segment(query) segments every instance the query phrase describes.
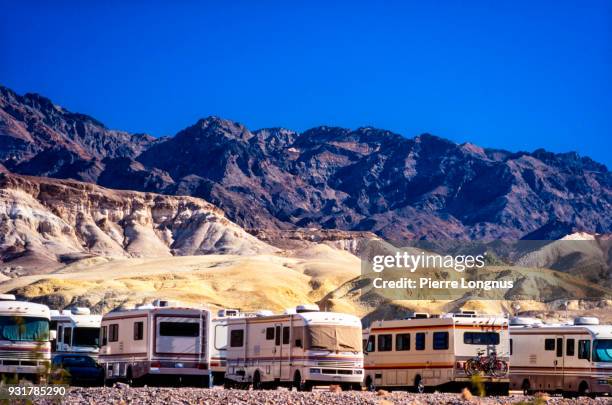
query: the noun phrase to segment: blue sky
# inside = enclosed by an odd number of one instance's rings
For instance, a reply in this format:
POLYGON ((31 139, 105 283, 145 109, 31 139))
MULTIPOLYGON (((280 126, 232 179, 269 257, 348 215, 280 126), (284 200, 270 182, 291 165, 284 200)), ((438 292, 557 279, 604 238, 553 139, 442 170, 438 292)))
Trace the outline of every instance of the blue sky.
POLYGON ((323 124, 355 128, 368 125, 389 129, 411 137, 426 131, 459 142, 469 141, 483 146, 528 151, 541 147, 558 152, 576 150, 612 167, 610 154, 612 121, 612 1, 414 1, 392 2, 178 2, 103 2, 37 2, 0 0, 0 82, 18 92, 37 92, 74 111, 90 114, 113 128, 169 136, 207 115, 217 115, 244 123, 251 129, 279 126, 300 130, 323 124))

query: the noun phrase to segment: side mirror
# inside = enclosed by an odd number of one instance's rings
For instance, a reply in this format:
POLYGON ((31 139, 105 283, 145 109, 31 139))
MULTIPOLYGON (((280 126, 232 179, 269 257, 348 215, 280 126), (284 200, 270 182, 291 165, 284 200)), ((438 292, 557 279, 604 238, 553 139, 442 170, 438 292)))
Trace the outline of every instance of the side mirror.
POLYGON ((295 346, 300 348, 302 347, 302 343, 301 339, 297 339, 295 342, 295 346))

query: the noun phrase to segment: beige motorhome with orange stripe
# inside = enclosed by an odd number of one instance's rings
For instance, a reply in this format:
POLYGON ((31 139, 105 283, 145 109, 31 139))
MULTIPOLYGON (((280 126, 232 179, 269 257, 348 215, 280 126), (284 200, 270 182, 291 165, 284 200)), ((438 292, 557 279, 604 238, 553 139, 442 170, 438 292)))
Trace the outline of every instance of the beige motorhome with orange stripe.
POLYGON ((612 394, 612 325, 599 325, 597 318, 587 317, 577 317, 573 324, 557 325, 544 324, 535 318, 519 318, 511 319, 510 335, 511 341, 511 367, 510 372, 512 388, 530 392, 542 391, 578 394, 612 394))
POLYGON ((294 310, 276 316, 268 312, 261 312, 254 316, 227 320, 228 336, 226 384, 231 387, 245 388, 252 385, 256 389, 280 386, 294 386, 298 389, 309 389, 316 385, 338 384, 347 388, 358 388, 363 378, 363 356, 361 344, 362 329, 360 319, 352 315, 330 312, 320 312, 316 306, 299 306, 294 310))
POLYGON ((216 328, 215 324, 220 318, 212 320, 210 311, 205 309, 176 306, 164 300, 157 300, 151 305, 145 305, 129 310, 114 311, 104 315, 101 324, 101 345, 99 353, 99 362, 105 368, 105 381, 123 381, 136 384, 157 378, 166 381, 173 379, 188 380, 208 386, 212 383, 211 377, 215 371, 222 372, 223 366, 218 348, 222 349, 226 341, 226 328, 216 328), (220 337, 214 336, 215 332, 221 333, 220 337))
MULTIPOLYGON (((468 359, 477 357, 479 350, 483 350, 486 356, 495 352, 498 358, 507 362, 509 353, 508 319, 500 316, 479 315, 473 312, 467 312, 431 316, 427 314, 418 314, 406 319, 373 322, 365 332, 367 337, 364 362, 365 374, 364 384, 370 389, 383 387, 392 388, 412 389, 421 392, 429 388, 443 389, 471 385, 471 379, 464 370, 465 363, 468 359)), ((509 383, 508 376, 485 375, 481 377, 488 390, 503 393, 508 391, 509 383)))

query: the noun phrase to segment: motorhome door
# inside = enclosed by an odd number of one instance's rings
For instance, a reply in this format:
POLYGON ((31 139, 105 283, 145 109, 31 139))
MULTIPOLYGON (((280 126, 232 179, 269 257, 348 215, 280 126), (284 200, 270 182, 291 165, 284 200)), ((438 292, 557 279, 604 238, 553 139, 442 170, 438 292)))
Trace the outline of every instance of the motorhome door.
POLYGON ((290 368, 289 364, 290 350, 290 326, 281 324, 275 324, 275 342, 273 372, 273 377, 276 379, 286 380, 290 378, 290 368))
POLYGON ((555 349, 554 372, 554 389, 563 389, 564 377, 564 344, 565 342, 563 336, 555 336, 555 349))

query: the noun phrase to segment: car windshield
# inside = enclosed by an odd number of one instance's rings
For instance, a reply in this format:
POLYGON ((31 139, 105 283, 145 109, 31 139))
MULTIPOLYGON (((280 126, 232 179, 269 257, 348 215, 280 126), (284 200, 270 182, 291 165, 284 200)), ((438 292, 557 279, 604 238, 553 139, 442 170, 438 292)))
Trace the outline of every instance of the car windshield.
POLYGON ((73 334, 74 333, 72 342, 73 346, 87 346, 98 347, 99 345, 100 328, 90 327, 78 327, 73 330, 73 334))
POLYGON ((362 340, 362 336, 361 328, 357 327, 334 325, 311 325, 306 327, 305 332, 305 349, 318 349, 334 351, 350 351, 354 352, 361 351, 362 340))
POLYGON ((19 341, 46 341, 49 337, 49 320, 44 318, 23 316, 0 316, 0 339, 4 340, 19 341))
POLYGON ((95 361, 91 357, 85 356, 64 356, 61 362, 63 366, 78 367, 96 367, 95 361))
POLYGON ((593 350, 593 362, 612 362, 612 339, 600 339, 594 341, 593 350))

